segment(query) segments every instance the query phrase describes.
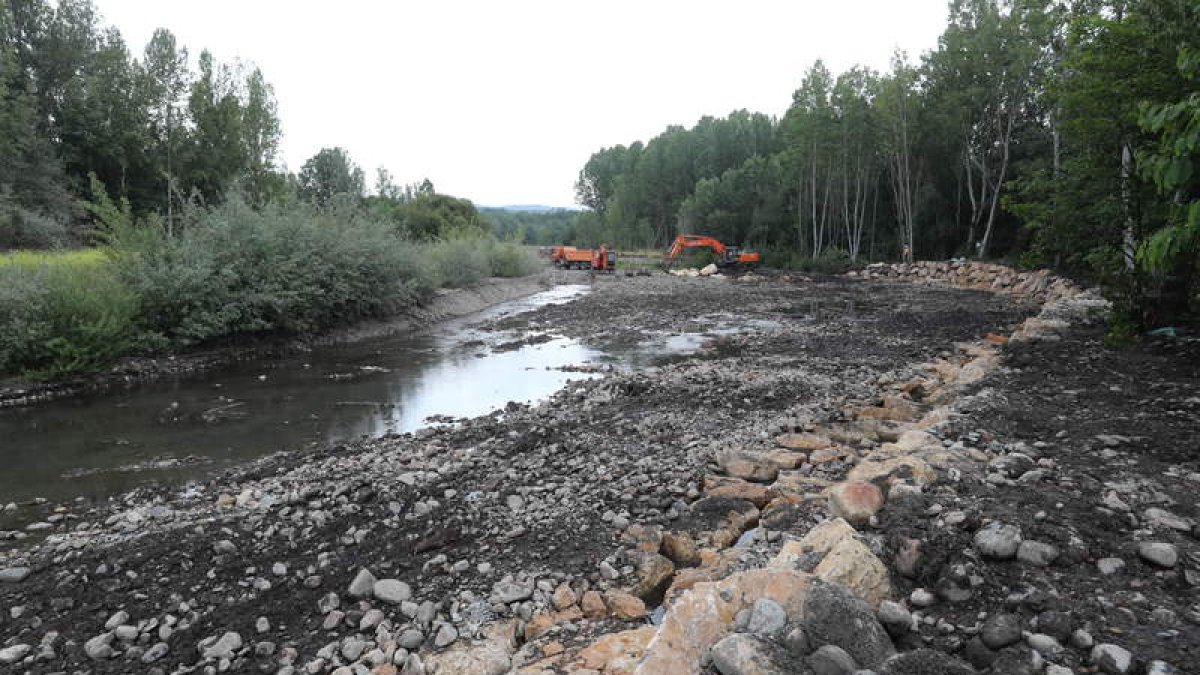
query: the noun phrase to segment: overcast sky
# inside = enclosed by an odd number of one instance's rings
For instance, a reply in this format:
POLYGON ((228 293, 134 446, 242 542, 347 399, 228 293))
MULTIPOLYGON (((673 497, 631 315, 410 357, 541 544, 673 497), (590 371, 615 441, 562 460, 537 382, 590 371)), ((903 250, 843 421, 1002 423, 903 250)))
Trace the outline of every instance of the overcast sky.
POLYGON ((426 0, 422 2, 349 0, 95 0, 106 23, 119 27, 132 51, 139 55, 155 27, 168 27, 194 56, 207 47, 220 62, 239 58, 258 64, 275 90, 284 134, 279 161, 294 172, 323 146, 343 146, 365 170, 371 187, 376 166, 385 165, 401 184, 429 177, 440 192, 466 197, 481 205, 529 204, 572 205, 574 179, 591 154, 603 147, 650 139, 671 123, 691 127, 703 115, 723 116, 739 108, 781 116, 809 64, 821 57, 835 73, 859 63, 883 70, 896 47, 916 55, 933 48, 946 22, 946 0, 751 0, 726 1, 606 0, 597 3, 562 0, 426 0))

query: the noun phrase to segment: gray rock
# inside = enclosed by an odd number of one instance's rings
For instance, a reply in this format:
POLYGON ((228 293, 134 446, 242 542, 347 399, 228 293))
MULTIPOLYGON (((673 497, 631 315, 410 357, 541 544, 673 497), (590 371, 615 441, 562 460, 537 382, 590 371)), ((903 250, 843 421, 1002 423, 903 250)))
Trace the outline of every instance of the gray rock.
POLYGON ((491 598, 493 602, 503 604, 508 604, 528 599, 532 596, 533 590, 532 584, 521 584, 516 582, 502 581, 497 583, 493 586, 491 598))
POLYGON ((980 636, 984 644, 990 649, 997 650, 1021 640, 1022 634, 1022 622, 1019 616, 1011 614, 995 614, 987 618, 982 628, 980 636))
POLYGON ((1165 661, 1157 660, 1147 663, 1146 675, 1181 675, 1181 671, 1165 661))
POLYGON ((870 606, 840 586, 815 580, 805 601, 801 625, 812 644, 824 645, 829 644, 842 648, 859 664, 866 667, 872 667, 894 654, 895 650, 887 633, 879 622, 870 606))
POLYGON ((412 597, 411 589, 407 583, 394 579, 383 579, 375 582, 373 589, 374 596, 382 601, 398 605, 412 597))
POLYGON ((976 675, 976 671, 968 664, 950 655, 936 650, 923 648, 897 655, 892 657, 876 668, 879 675, 976 675))
POLYGON ((365 598, 371 596, 376 580, 372 573, 364 568, 358 572, 348 588, 348 593, 352 596, 358 598, 365 598))
POLYGON ((1091 651, 1089 660, 1103 672, 1112 675, 1119 675, 1130 672, 1132 665, 1132 654, 1127 650, 1117 645, 1109 643, 1095 645, 1091 651))
POLYGON ((913 616, 902 604, 891 601, 883 601, 880 605, 878 612, 878 619, 892 637, 898 637, 907 633, 913 628, 913 616))
POLYGON ((1030 634, 1026 639, 1026 644, 1047 659, 1055 659, 1063 650, 1063 646, 1053 637, 1049 635, 1041 633, 1030 634))
POLYGON ((852 657, 843 649, 834 645, 826 645, 819 648, 808 657, 808 665, 816 675, 851 675, 856 671, 856 666, 852 657))
POLYGON ((115 653, 111 646, 114 639, 114 635, 107 632, 94 637, 85 642, 84 649, 86 655, 93 660, 100 660, 109 658, 115 653))
POLYGON ((788 660, 782 650, 770 642, 746 633, 735 633, 722 639, 711 648, 710 653, 713 667, 722 675, 755 675, 770 673, 793 672, 786 664, 788 660))
POLYGON ((1111 575, 1116 573, 1125 567, 1125 561, 1119 558, 1102 558, 1097 561, 1097 566, 1102 575, 1111 575))
POLYGON ((1045 671, 1045 675, 1074 675, 1074 671, 1069 668, 1055 664, 1048 664, 1045 671))
POLYGON ((213 544, 213 551, 217 554, 231 554, 236 553, 237 549, 236 545, 231 540, 219 540, 213 544))
POLYGON ((1159 526, 1184 532, 1190 532, 1193 526, 1190 521, 1177 515, 1163 509, 1155 507, 1152 507, 1145 510, 1144 517, 1152 526, 1159 526))
POLYGON ((784 639, 784 645, 788 652, 797 656, 805 656, 813 651, 812 645, 807 636, 801 628, 793 628, 784 639))
POLYGON ((909 600, 914 606, 922 608, 929 607, 936 603, 937 599, 935 594, 924 588, 918 588, 913 590, 910 595, 909 600))
POLYGON ((129 620, 130 616, 126 611, 122 610, 115 613, 109 617, 104 626, 106 630, 112 630, 118 626, 125 624, 129 620))
POLYGON ((343 639, 340 648, 341 655, 347 660, 351 662, 356 661, 363 653, 368 645, 365 641, 353 636, 350 636, 343 639))
POLYGON ((202 657, 206 659, 232 659, 237 651, 244 645, 241 636, 237 632, 229 631, 224 634, 210 646, 206 647, 201 650, 202 657))
POLYGON ((781 631, 787 623, 787 617, 784 608, 776 602, 763 597, 755 602, 750 612, 746 627, 746 632, 767 636, 771 636, 781 631))
POLYGON ((1037 566, 1048 566, 1054 562, 1060 555, 1059 549, 1055 546, 1051 544, 1029 540, 1023 540, 1018 547, 1017 556, 1018 560, 1025 563, 1037 566))
POLYGON ((0 650, 0 664, 12 664, 21 660, 31 651, 32 647, 27 644, 18 644, 0 650))
POLYGON ((340 599, 337 594, 332 592, 327 594, 318 600, 318 609, 321 614, 327 614, 336 609, 340 606, 340 599))
POLYGON ((1001 560, 1010 559, 1015 556, 1022 539, 1019 527, 997 521, 993 521, 975 533, 974 546, 979 553, 985 557, 1001 560))
POLYGON ((141 660, 144 663, 152 663, 164 657, 169 651, 169 645, 164 642, 158 642, 152 646, 142 655, 141 660))
POLYGON ((1039 675, 1045 662, 1039 653, 1023 645, 1012 645, 1001 650, 993 662, 989 671, 989 675, 1039 675))
POLYGON ((458 633, 452 624, 446 623, 440 627, 434 639, 434 643, 437 648, 445 647, 452 643, 458 639, 458 633))
POLYGON ((1089 649, 1093 646, 1094 642, 1093 636, 1087 631, 1083 629, 1078 629, 1073 631, 1070 638, 1070 644, 1077 649, 1089 649))
POLYGON ((359 623, 359 631, 367 631, 374 628, 383 622, 385 615, 380 609, 372 609, 364 613, 359 623))
POLYGON ((410 651, 418 649, 424 641, 424 636, 421 631, 414 629, 407 629, 397 639, 397 644, 401 647, 410 651))
POLYGON ((255 624, 255 628, 258 633, 264 633, 270 630, 270 620, 266 617, 258 617, 255 624))
POLYGON ((121 625, 116 627, 113 631, 116 638, 123 641, 133 641, 138 637, 139 633, 137 627, 130 625, 121 625))
POLYGON ((1151 563, 1164 568, 1171 568, 1175 567, 1178 561, 1178 552, 1175 546, 1169 543, 1155 542, 1142 542, 1138 548, 1138 553, 1141 558, 1151 563))
POLYGON ((0 583, 19 583, 29 576, 31 569, 27 567, 13 567, 0 569, 0 583))

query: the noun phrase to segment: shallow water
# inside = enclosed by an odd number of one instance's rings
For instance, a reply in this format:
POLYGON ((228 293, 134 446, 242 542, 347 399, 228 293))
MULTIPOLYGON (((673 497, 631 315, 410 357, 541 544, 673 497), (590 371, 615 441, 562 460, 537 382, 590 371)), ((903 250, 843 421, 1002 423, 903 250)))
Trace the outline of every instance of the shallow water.
MULTIPOLYGON (((595 376, 561 369, 573 366, 646 367, 696 351, 707 338, 699 333, 657 337, 640 344, 602 351, 562 336, 526 331, 518 319, 511 330, 485 330, 482 324, 505 325, 504 319, 551 303, 570 301, 589 290, 584 284, 558 287, 448 323, 429 333, 389 337, 324 347, 293 356, 245 361, 203 375, 162 381, 128 390, 62 400, 31 407, 0 409, 0 506, 42 498, 59 503, 78 497, 105 498, 151 482, 181 483, 209 475, 212 471, 273 452, 416 430, 424 426, 488 413, 513 401, 527 403, 544 399, 571 381, 595 376)), ((0 518, 0 529, 15 527, 26 518, 13 513, 0 518)))

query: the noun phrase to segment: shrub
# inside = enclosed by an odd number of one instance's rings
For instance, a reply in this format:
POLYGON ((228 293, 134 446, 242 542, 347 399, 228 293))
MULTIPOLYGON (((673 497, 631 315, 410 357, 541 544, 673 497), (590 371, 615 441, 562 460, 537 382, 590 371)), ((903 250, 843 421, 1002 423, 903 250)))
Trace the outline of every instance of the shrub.
POLYGON ((470 286, 475 284, 491 275, 491 264, 487 253, 479 240, 461 239, 454 239, 425 245, 423 249, 433 265, 439 286, 458 288, 470 286))
POLYGON ((534 273, 540 265, 534 253, 525 247, 513 242, 500 242, 485 239, 484 242, 490 242, 486 249, 489 260, 491 277, 520 277, 534 273))
POLYGON ((0 372, 23 371, 35 377, 57 377, 65 374, 98 369, 128 349, 133 335, 138 304, 134 293, 117 278, 112 267, 104 261, 86 260, 82 261, 49 262, 38 265, 12 263, 0 266, 0 372))

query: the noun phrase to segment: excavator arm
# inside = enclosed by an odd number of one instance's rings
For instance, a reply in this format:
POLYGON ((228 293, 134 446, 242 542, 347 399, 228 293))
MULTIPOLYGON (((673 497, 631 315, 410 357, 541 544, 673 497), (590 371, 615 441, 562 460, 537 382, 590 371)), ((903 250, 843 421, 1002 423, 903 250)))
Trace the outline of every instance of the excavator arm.
POLYGON ((712 250, 717 259, 716 264, 720 267, 735 265, 754 265, 760 262, 761 258, 760 254, 756 252, 741 252, 740 248, 727 246, 720 241, 710 236, 685 234, 678 234, 669 249, 664 256, 664 269, 669 271, 674 262, 680 258, 688 248, 706 248, 712 250))

